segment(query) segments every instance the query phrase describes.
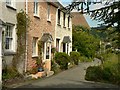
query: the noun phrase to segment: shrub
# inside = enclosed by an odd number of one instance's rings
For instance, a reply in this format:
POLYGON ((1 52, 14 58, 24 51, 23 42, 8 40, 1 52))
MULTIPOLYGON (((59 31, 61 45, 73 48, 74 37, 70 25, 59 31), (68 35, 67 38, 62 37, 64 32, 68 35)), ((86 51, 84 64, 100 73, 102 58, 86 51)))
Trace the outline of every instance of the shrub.
POLYGON ((61 71, 60 68, 60 66, 54 61, 56 60, 51 60, 51 70, 55 72, 53 73, 57 73, 61 71))
POLYGON ((60 65, 60 69, 68 69, 68 62, 70 62, 70 58, 68 54, 60 52, 59 52, 55 54, 55 60, 58 65, 60 65))
POLYGON ((71 52, 70 53, 70 57, 71 61, 73 61, 75 65, 78 65, 80 57, 80 53, 75 51, 71 52))
POLYGON ((91 58, 89 58, 85 56, 81 56, 80 59, 81 62, 90 62, 94 60, 91 58))
POLYGON ((3 82, 5 80, 12 79, 16 77, 17 77, 21 76, 17 70, 13 67, 8 67, 10 68, 6 68, 2 70, 2 76, 3 82))
POLYGON ((100 66, 98 66, 88 67, 86 73, 85 78, 86 80, 97 81, 102 81, 109 82, 120 85, 120 74, 119 70, 120 64, 118 60, 118 57, 114 54, 110 54, 108 55, 103 55, 107 58, 105 58, 105 62, 100 66))
POLYGON ((93 81, 97 81, 101 80, 102 76, 102 70, 100 66, 91 66, 89 67, 88 67, 86 72, 85 79, 88 80, 93 81))

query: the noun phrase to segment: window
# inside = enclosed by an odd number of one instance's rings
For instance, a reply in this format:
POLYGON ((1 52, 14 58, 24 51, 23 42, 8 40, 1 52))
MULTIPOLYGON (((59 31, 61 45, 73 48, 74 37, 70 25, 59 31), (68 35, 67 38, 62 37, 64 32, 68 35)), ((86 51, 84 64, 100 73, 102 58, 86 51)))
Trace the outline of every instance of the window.
POLYGON ((11 0, 6 0, 6 2, 9 6, 10 5, 12 4, 11 0))
POLYGON ((39 15, 39 14, 38 11, 39 13, 38 6, 38 1, 36 0, 34 0, 34 13, 35 15, 39 15))
POLYGON ((67 14, 63 13, 63 25, 65 28, 65 21, 66 15, 67 14))
POLYGON ((16 8, 15 7, 15 0, 6 0, 7 7, 8 6, 16 8))
POLYGON ((47 11, 47 20, 50 21, 51 19, 50 8, 50 4, 48 4, 47 11))
POLYGON ((5 33, 5 49, 8 50, 12 50, 12 46, 13 36, 12 38, 13 30, 13 26, 7 25, 7 27, 5 33))
POLYGON ((46 59, 49 59, 49 46, 47 46, 46 51, 46 59))
POLYGON ((60 9, 58 9, 58 23, 60 26, 60 9))
POLYGON ((61 39, 56 39, 56 48, 59 53, 59 40, 61 39))
POLYGON ((63 52, 66 52, 66 43, 63 43, 63 52))
POLYGON ((33 37, 32 46, 32 54, 33 56, 37 56, 37 38, 33 37))
POLYGON ((70 16, 68 16, 68 29, 70 26, 70 16))

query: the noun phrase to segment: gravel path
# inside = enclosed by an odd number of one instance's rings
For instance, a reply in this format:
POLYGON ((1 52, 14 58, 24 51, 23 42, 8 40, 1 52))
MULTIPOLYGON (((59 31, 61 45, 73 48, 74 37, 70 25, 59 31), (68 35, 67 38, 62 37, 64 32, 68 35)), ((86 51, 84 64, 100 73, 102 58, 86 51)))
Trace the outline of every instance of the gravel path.
MULTIPOLYGON (((62 72, 56 75, 52 76, 48 78, 43 79, 34 81, 26 84, 24 85, 19 86, 20 89, 21 88, 118 88, 118 86, 110 84, 95 82, 87 81, 84 79, 85 73, 86 68, 91 65, 91 66, 100 64, 100 61, 97 59, 96 59, 92 62, 80 63, 79 65, 73 68, 62 72)), ((16 87, 17 89, 18 87, 18 86, 16 87)))

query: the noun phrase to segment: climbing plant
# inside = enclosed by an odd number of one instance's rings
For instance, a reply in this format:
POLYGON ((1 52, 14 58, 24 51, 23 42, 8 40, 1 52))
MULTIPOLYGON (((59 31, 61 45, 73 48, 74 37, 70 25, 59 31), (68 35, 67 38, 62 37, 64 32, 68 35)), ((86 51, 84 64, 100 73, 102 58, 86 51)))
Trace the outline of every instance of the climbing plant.
POLYGON ((39 40, 38 43, 38 58, 36 62, 36 63, 38 66, 39 67, 43 67, 42 62, 42 48, 43 42, 39 40))
POLYGON ((13 67, 17 68, 17 65, 22 62, 23 62, 24 58, 25 60, 26 46, 26 37, 27 29, 29 25, 29 20, 30 22, 29 18, 23 10, 22 9, 19 13, 18 12, 16 16, 17 20, 17 26, 16 24, 17 35, 17 49, 16 53, 13 58, 13 64, 12 62, 13 66, 13 67))

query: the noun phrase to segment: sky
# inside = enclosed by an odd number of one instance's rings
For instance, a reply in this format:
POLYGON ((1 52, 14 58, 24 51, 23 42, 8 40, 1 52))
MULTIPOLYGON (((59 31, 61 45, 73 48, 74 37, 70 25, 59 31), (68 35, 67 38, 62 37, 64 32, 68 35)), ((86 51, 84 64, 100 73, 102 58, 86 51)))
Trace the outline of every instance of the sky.
MULTIPOLYGON (((90 27, 97 27, 100 22, 96 21, 97 20, 92 20, 89 15, 87 15, 85 14, 84 16, 90 27)), ((66 6, 71 3, 72 0, 60 0, 62 4, 66 6)), ((100 7, 102 5, 95 5, 90 7, 91 9, 94 8, 94 9, 100 7)))

